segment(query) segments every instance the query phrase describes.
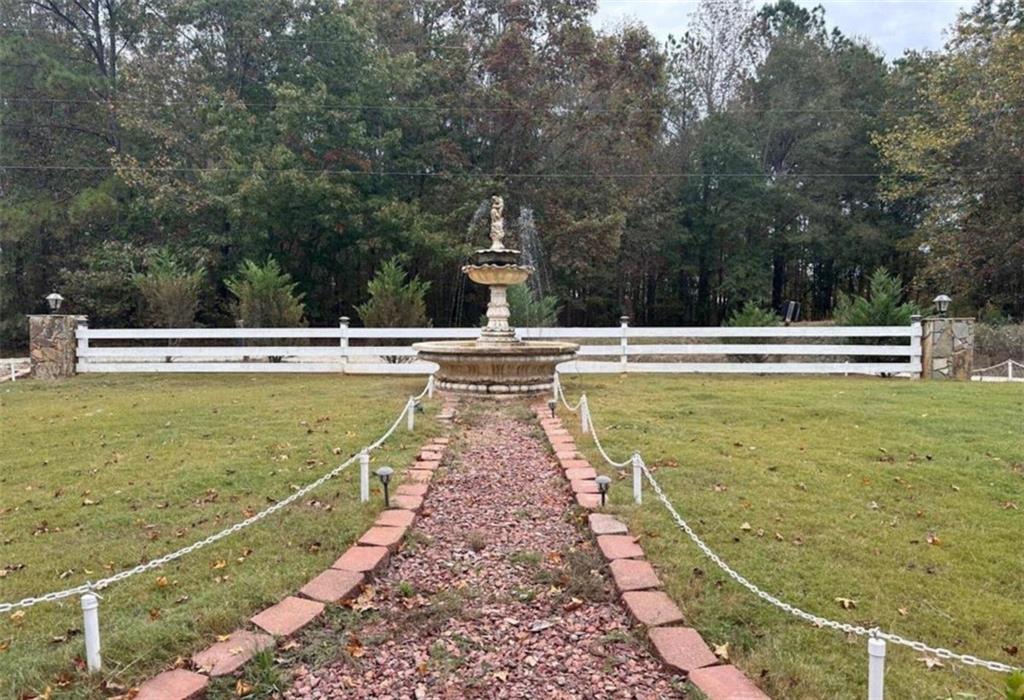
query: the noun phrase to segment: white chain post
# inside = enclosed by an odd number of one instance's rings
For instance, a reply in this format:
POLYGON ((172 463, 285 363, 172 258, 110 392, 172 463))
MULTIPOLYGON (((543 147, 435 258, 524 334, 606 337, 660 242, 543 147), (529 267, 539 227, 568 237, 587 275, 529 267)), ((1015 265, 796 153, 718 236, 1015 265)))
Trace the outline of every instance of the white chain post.
POLYGON ((81 607, 83 614, 87 668, 92 674, 101 670, 100 636, 99 627, 98 608, 99 604, 97 595, 91 591, 81 595, 81 607))
POLYGON ((581 424, 581 430, 583 434, 589 434, 591 430, 590 416, 588 400, 585 395, 582 398, 582 402, 580 414, 581 424))
POLYGON ((364 450, 359 454, 360 476, 360 501, 366 504, 370 499, 370 482, 369 469, 370 457, 368 451, 364 450))
POLYGON ((642 504, 642 459, 639 453, 635 452, 632 457, 633 477, 633 497, 636 504, 642 504))
POLYGON ((434 395, 434 375, 430 375, 428 378, 427 389, 427 397, 432 399, 434 395))
MULTIPOLYGON (((10 379, 13 383, 16 379, 15 365, 12 360, 10 363, 10 379)), ((1012 372, 1011 377, 1012 379, 1012 372)))
POLYGON ((560 383, 560 376, 557 370, 554 374, 552 386, 552 398, 557 401, 559 397, 560 383))
POLYGON ((415 430, 415 400, 411 397, 406 405, 407 419, 407 430, 411 432, 415 430))
POLYGON ((886 650, 886 642, 882 639, 873 636, 868 639, 869 667, 868 692, 868 700, 884 700, 884 674, 886 650))

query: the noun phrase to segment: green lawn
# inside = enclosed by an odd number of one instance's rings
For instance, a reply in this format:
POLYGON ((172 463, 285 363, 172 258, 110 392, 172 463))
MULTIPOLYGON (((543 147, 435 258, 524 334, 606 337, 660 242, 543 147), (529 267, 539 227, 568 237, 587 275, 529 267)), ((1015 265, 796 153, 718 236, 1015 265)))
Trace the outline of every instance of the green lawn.
MULTIPOLYGON (((7 602, 100 578, 187 545, 244 518, 317 477, 378 436, 393 422, 407 397, 423 387, 421 378, 260 375, 92 375, 54 383, 22 381, 0 388, 0 601, 7 602)), ((106 680, 127 686, 239 625, 252 613, 292 591, 332 562, 371 521, 381 505, 377 494, 367 506, 358 503, 358 466, 354 465, 339 478, 267 520, 159 570, 132 578, 105 590, 100 612, 106 680)), ((99 681, 74 672, 74 659, 83 654, 79 601, 75 597, 58 604, 40 604, 18 615, 0 617, 0 698, 49 687, 60 697, 99 696, 99 681)), ((412 438, 403 426, 373 458, 373 464, 406 465, 433 428, 433 421, 420 421, 412 438)))
MULTIPOLYGON (((571 400, 585 389, 605 448, 617 459, 638 447, 679 510, 714 550, 755 584, 811 612, 866 626, 876 626, 935 645, 1016 665, 1024 665, 1024 574, 1021 544, 1024 533, 1024 389, 1013 385, 843 378, 631 377, 585 377, 564 383, 571 400), (855 608, 843 609, 838 597, 855 601, 855 608)), ((638 533, 670 592, 709 642, 729 645, 729 656, 776 699, 864 698, 866 691, 866 640, 811 627, 767 605, 726 577, 676 528, 649 488, 642 507, 632 506, 629 479, 614 483, 613 505, 638 533)), ((1004 676, 951 663, 929 671, 920 653, 889 644, 887 698, 1001 697, 1004 676)), ((603 463, 585 435, 577 441, 596 466, 603 463)))

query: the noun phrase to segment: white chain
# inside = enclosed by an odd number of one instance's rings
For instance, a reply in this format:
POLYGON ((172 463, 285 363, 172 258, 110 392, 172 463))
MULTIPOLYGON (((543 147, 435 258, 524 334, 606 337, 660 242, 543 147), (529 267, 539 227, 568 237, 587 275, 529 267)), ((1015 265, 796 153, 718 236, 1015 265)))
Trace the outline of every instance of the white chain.
POLYGON ((641 458, 640 462, 641 468, 647 480, 680 529, 684 531, 702 552, 724 572, 731 578, 757 596, 772 605, 794 616, 804 620, 816 626, 861 636, 871 636, 911 648, 918 652, 930 654, 940 659, 955 660, 970 666, 979 666, 995 672, 1011 673, 1022 669, 999 662, 983 660, 971 655, 960 654, 944 648, 935 647, 875 628, 870 628, 837 621, 815 615, 783 601, 759 588, 729 566, 700 538, 674 508, 655 478, 641 458))
MULTIPOLYGON (((680 529, 684 531, 699 549, 732 579, 758 597, 779 609, 816 626, 859 636, 871 636, 913 649, 920 653, 927 653, 944 660, 956 660, 966 665, 982 667, 994 672, 1011 673, 1023 669, 999 662, 984 660, 972 655, 960 654, 941 647, 932 647, 924 643, 876 628, 869 628, 833 620, 809 613, 766 592, 733 569, 700 538, 676 510, 638 452, 636 456, 645 477, 680 529)), ((584 393, 576 407, 583 406, 594 443, 603 458, 613 467, 623 467, 631 463, 631 459, 620 463, 611 459, 601 445, 585 395, 584 393)), ((565 404, 564 392, 559 383, 556 388, 565 404)), ((567 405, 568 410, 576 411, 567 405)))
POLYGON ((617 462, 611 458, 604 449, 601 443, 594 425, 592 415, 589 409, 589 404, 586 394, 582 393, 574 408, 567 402, 563 388, 558 380, 556 374, 556 379, 555 390, 560 397, 562 402, 569 411, 574 413, 581 409, 586 415, 587 422, 590 427, 590 433, 596 447, 603 458, 612 466, 616 468, 622 468, 631 464, 631 457, 621 462, 617 462))
MULTIPOLYGON (((8 603, 0 603, 0 614, 31 607, 39 603, 56 601, 103 589, 130 577, 158 568, 227 537, 256 523, 293 503, 331 479, 337 476, 358 458, 358 452, 316 480, 299 489, 286 498, 273 504, 262 511, 221 531, 166 555, 94 582, 88 582, 72 588, 51 592, 41 596, 25 598, 19 601, 8 603)), ((409 410, 414 410, 416 397, 409 399, 391 427, 377 440, 363 449, 368 452, 378 449, 396 430, 409 410)))
POLYGON ((632 463, 632 456, 621 462, 617 462, 609 456, 603 447, 598 436, 598 432, 595 427, 592 415, 589 408, 589 401, 586 400, 585 393, 581 398, 593 441, 598 451, 608 464, 616 468, 624 468, 632 463))
POLYGON ((566 409, 575 414, 583 405, 585 401, 585 394, 582 395, 575 405, 570 405, 567 400, 559 379, 557 373, 555 376, 555 392, 557 393, 566 409))

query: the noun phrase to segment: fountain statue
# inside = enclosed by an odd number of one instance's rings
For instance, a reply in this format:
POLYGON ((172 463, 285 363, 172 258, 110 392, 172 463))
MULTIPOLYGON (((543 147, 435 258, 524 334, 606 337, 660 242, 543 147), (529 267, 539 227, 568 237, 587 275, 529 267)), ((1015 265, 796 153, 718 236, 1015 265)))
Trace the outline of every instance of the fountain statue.
POLYGON ((511 285, 525 283, 534 269, 519 263, 520 251, 504 247, 504 200, 497 194, 491 198, 490 219, 490 248, 475 251, 472 264, 466 265, 461 269, 472 281, 489 287, 490 297, 486 313, 487 323, 476 340, 427 342, 413 344, 420 358, 440 365, 436 377, 438 387, 443 390, 486 395, 511 395, 543 392, 551 389, 556 364, 574 358, 579 346, 571 343, 546 341, 525 341, 518 339, 509 322, 510 313, 507 301, 507 288, 511 285))

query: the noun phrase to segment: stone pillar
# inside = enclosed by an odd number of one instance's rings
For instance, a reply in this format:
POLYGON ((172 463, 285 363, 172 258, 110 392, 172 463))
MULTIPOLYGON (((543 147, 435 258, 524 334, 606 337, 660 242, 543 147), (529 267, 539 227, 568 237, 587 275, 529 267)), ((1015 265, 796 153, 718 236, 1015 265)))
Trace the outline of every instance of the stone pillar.
POLYGON ((930 317, 922 320, 922 376, 926 379, 949 379, 969 381, 973 367, 974 335, 974 318, 956 318, 930 317))
POLYGON ((29 315, 29 348, 32 376, 41 379, 55 379, 73 376, 76 372, 76 328, 79 322, 84 322, 87 317, 70 315, 48 314, 48 315, 29 315))

